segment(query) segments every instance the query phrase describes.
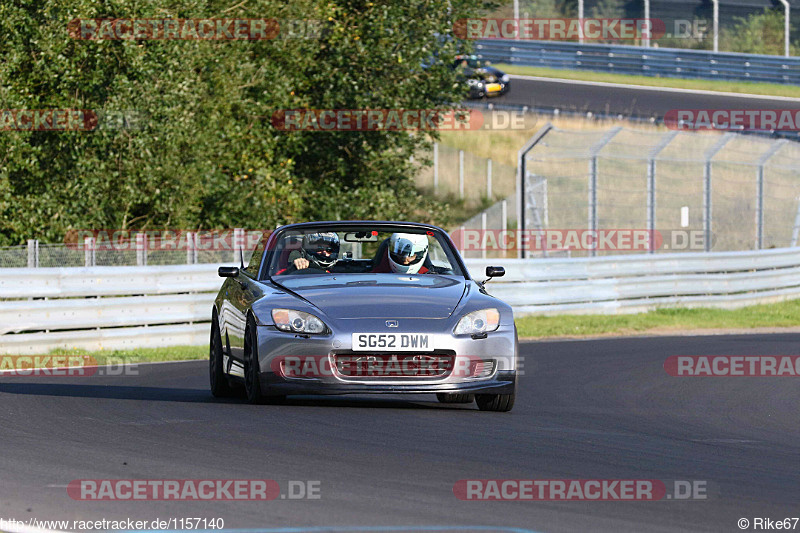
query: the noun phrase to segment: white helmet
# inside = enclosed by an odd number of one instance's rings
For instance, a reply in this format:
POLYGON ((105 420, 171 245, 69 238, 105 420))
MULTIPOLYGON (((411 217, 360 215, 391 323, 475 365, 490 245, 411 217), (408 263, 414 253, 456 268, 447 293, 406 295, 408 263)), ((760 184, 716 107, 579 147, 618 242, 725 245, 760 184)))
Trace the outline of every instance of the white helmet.
POLYGON ((388 250, 388 257, 390 266, 393 272, 402 273, 414 274, 418 273, 424 262, 428 251, 428 238, 424 235, 418 234, 394 233, 390 238, 388 250), (406 262, 409 257, 413 258, 410 262, 406 262))

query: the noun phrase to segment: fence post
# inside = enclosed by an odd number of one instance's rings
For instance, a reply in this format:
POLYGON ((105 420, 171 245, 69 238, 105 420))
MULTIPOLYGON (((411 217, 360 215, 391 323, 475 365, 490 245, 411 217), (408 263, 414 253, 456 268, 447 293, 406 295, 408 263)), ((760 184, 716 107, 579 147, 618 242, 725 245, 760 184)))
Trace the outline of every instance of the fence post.
POLYGON ((798 237, 800 234, 800 195, 795 199, 798 203, 794 225, 792 235, 791 247, 796 247, 798 242, 798 237))
POLYGON ((777 142, 759 158, 756 178, 756 240, 755 245, 757 250, 763 249, 764 225, 764 176, 765 166, 770 158, 782 148, 788 141, 785 139, 777 142))
POLYGON ((186 232, 186 264, 196 264, 196 253, 195 232, 186 232))
POLYGON ((704 249, 707 253, 711 248, 712 226, 712 184, 711 180, 712 172, 712 162, 713 158, 735 134, 731 133, 726 133, 719 141, 706 152, 705 157, 703 191, 703 206, 704 210, 703 214, 704 226, 704 249))
POLYGON ((434 192, 438 192, 439 182, 439 147, 438 143, 434 143, 433 148, 433 181, 434 192))
POLYGON ((96 265, 95 244, 97 240, 93 237, 84 237, 84 261, 85 267, 92 267, 96 265))
MULTIPOLYGON (((508 210, 507 200, 501 200, 501 236, 505 237, 508 230, 508 210)), ((503 251, 503 257, 507 257, 507 250, 504 246, 500 246, 503 251)))
POLYGON ((486 237, 487 229, 487 215, 486 211, 481 213, 481 258, 486 260, 487 256, 487 249, 486 251, 487 243, 487 235, 486 237))
MULTIPOLYGON (((597 194, 598 154, 622 129, 621 127, 615 127, 610 130, 594 145, 590 149, 589 181, 588 188, 588 229, 596 234, 599 224, 598 217, 597 194)), ((590 249, 589 254, 593 258, 597 253, 596 245, 590 249)))
POLYGON ((462 200, 464 197, 464 150, 459 150, 458 154, 459 156, 458 173, 459 171, 459 196, 462 200))
POLYGON ((651 151, 648 157, 647 168, 647 224, 649 247, 649 253, 655 253, 656 204, 656 158, 678 134, 678 131, 673 131, 666 135, 651 151))
POLYGON ((147 266, 147 237, 146 233, 141 232, 137 232, 135 236, 137 259, 137 266, 147 266))
MULTIPOLYGON (((525 157, 554 127, 549 122, 541 129, 519 150, 518 155, 516 182, 517 220, 517 232, 525 231, 526 225, 525 213, 526 205, 526 182, 527 170, 525 157)), ((518 246, 518 258, 527 258, 526 251, 522 246, 518 246)))
POLYGON ((28 268, 39 268, 39 243, 38 239, 27 239, 27 264, 28 268))
POLYGON ((487 194, 487 198, 492 199, 493 195, 492 194, 492 160, 490 157, 487 161, 487 176, 486 180, 487 194))

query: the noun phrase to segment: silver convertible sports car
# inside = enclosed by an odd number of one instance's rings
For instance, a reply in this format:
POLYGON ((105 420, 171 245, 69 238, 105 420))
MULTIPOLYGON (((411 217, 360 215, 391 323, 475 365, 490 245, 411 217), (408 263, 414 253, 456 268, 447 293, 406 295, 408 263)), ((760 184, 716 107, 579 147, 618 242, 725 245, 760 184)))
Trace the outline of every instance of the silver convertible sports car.
MULTIPOLYGON (((441 403, 476 403, 481 410, 510 411, 515 401, 518 341, 511 307, 486 293, 483 282, 473 281, 452 241, 443 229, 429 225, 400 222, 337 221, 285 225, 263 236, 246 267, 219 267, 219 275, 226 279, 214 302, 210 340, 210 383, 213 396, 226 396, 243 385, 249 403, 276 402, 289 395, 386 394, 436 394, 441 403)), ((487 279, 505 274, 502 267, 486 267, 487 279)))

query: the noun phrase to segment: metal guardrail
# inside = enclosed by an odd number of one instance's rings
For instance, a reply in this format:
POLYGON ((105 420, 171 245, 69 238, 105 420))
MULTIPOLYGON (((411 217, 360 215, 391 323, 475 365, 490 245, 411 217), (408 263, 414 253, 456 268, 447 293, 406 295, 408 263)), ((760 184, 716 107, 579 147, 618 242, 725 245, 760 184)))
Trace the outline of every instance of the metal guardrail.
MULTIPOLYGON (((53 348, 113 349, 207 343, 211 305, 222 280, 216 276, 216 265, 186 265, 182 266, 0 269, 0 336, 0 354, 44 354, 53 348)), ((747 252, 699 253, 656 255, 610 256, 595 258, 499 259, 469 259, 466 266, 478 278, 488 264, 503 264, 508 272, 505 278, 488 283, 488 292, 511 304, 518 315, 532 314, 585 313, 612 314, 645 311, 660 307, 679 306, 733 307, 800 297, 800 247, 747 252)))
POLYGON ((659 77, 693 78, 795 84, 800 83, 800 58, 692 50, 650 48, 622 45, 590 44, 544 41, 500 40, 481 40, 476 43, 476 53, 481 57, 494 63, 566 69, 588 70, 659 77))

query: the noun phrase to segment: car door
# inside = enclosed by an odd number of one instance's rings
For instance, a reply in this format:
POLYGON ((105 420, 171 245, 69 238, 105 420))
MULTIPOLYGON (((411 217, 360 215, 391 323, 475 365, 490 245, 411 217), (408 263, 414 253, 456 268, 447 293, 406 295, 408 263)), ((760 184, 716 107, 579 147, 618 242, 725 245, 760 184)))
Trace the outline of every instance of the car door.
POLYGON ((229 353, 233 359, 242 362, 244 357, 244 338, 247 314, 254 302, 262 296, 263 292, 262 286, 257 280, 267 240, 266 234, 259 242, 255 249, 247 266, 241 269, 238 276, 230 280, 226 292, 226 301, 228 305, 223 309, 229 349, 229 353))

